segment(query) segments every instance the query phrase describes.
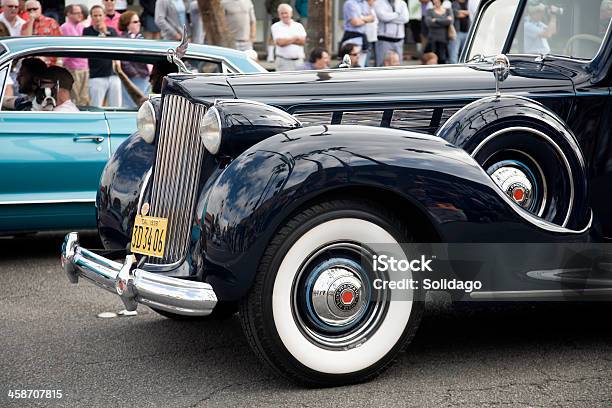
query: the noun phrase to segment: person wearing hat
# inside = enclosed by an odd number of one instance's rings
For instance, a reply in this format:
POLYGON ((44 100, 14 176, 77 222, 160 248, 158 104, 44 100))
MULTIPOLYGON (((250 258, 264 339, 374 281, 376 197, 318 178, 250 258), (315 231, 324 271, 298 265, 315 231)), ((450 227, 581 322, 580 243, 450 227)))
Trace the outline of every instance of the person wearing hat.
POLYGON ((79 112, 78 108, 71 99, 71 91, 73 86, 74 80, 72 76, 68 70, 59 66, 49 66, 41 79, 50 81, 58 84, 57 96, 56 101, 56 105, 53 109, 54 112, 79 112))

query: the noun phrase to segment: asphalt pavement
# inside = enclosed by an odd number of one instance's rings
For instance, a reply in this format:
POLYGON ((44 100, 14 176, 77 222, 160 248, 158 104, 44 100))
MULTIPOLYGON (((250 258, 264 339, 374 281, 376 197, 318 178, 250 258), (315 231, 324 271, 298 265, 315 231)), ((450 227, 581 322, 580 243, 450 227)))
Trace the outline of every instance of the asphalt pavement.
MULTIPOLYGON (((142 306, 135 317, 98 318, 99 313, 121 311, 121 303, 116 297, 86 282, 70 285, 59 266, 59 246, 64 234, 39 234, 34 236, 0 240, 0 407, 43 406, 85 407, 232 407, 237 406, 366 407, 370 406, 419 407, 612 407, 612 303, 522 303, 463 305, 458 308, 441 298, 428 302, 424 319, 412 345, 393 367, 371 382, 354 386, 326 389, 305 389, 273 375, 253 355, 244 337, 237 317, 221 322, 180 322, 169 320, 142 306), (62 390, 62 399, 9 399, 9 390, 48 389, 62 390)), ((89 233, 81 240, 84 245, 98 246, 95 234, 89 233)))

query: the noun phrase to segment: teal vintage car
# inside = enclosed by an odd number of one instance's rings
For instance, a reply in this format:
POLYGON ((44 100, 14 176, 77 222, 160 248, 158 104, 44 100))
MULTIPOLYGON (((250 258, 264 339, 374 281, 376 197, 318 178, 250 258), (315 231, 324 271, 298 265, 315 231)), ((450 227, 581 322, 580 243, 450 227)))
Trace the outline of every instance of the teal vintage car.
MULTIPOLYGON (((0 111, 0 235, 46 230, 94 228, 96 224, 94 202, 101 172, 107 161, 120 144, 136 129, 136 108, 79 106, 80 113, 18 111, 0 111)), ((166 58, 168 50, 177 47, 176 42, 118 38, 80 37, 25 37, 0 40, 0 103, 3 99, 11 68, 19 59, 30 57, 44 57, 53 62, 62 58, 91 57, 153 64, 160 59, 166 58)), ((202 72, 230 73, 235 72, 261 72, 266 71, 242 52, 218 47, 191 44, 183 60, 193 69, 202 72)))

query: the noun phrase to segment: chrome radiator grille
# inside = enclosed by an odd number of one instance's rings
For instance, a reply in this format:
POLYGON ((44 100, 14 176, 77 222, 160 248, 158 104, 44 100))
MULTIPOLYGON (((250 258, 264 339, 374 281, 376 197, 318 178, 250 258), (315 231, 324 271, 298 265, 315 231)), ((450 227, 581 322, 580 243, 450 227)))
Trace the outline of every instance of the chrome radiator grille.
POLYGON ((150 199, 150 216, 168 218, 168 226, 165 247, 164 258, 149 257, 148 262, 158 264, 170 264, 180 261, 187 251, 201 168, 201 160, 204 153, 204 147, 198 133, 199 124, 205 112, 205 106, 193 104, 185 98, 174 95, 168 95, 163 102, 163 109, 161 118, 156 160, 154 165, 150 199))

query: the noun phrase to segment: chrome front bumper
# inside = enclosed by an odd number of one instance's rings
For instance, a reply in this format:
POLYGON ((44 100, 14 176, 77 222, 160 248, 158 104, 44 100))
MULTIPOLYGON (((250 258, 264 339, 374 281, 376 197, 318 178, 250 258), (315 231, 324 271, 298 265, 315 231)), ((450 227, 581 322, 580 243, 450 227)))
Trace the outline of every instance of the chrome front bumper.
POLYGON ((127 255, 124 264, 110 260, 80 246, 77 232, 71 232, 65 238, 62 248, 61 262, 70 282, 76 284, 79 277, 84 277, 105 289, 118 295, 124 303, 126 310, 131 311, 136 310, 138 303, 181 315, 196 316, 206 316, 212 312, 217 302, 217 297, 211 285, 207 283, 186 280, 159 275, 135 268, 135 255, 127 255))

